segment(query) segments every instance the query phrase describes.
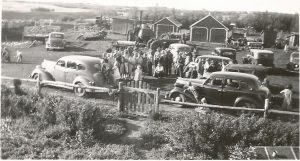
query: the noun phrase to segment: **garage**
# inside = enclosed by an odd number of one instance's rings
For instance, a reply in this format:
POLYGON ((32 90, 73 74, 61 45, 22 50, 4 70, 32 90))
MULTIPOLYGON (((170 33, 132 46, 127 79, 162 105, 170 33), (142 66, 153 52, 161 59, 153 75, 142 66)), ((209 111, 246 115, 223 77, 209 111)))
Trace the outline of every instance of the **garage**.
POLYGON ((182 24, 178 22, 178 21, 173 18, 170 17, 166 17, 158 21, 153 24, 153 30, 156 36, 157 37, 158 37, 163 34, 166 33, 178 32, 180 27, 182 26, 182 24))
POLYGON ((190 26, 190 31, 191 35, 190 37, 190 41, 199 42, 221 43, 225 43, 227 36, 228 28, 225 26, 219 21, 211 15, 210 14, 208 15, 196 22, 190 26))

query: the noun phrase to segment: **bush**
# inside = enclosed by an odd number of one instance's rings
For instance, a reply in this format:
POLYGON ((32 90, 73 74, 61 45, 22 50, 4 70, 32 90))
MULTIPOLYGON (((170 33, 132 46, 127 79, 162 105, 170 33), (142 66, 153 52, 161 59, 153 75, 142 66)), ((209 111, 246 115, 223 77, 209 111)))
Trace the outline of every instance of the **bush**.
POLYGON ((33 93, 29 91, 24 95, 19 96, 2 85, 1 92, 1 113, 3 119, 1 122, 1 153, 2 159, 65 159, 69 158, 84 159, 94 158, 113 159, 131 159, 138 158, 132 146, 122 145, 107 145, 115 142, 126 133, 126 129, 125 122, 118 118, 119 114, 116 109, 99 104, 85 101, 84 99, 71 99, 60 96, 54 96, 45 94, 43 98, 38 97, 33 93))
POLYGON ((177 159, 200 158, 210 159, 249 158, 256 157, 249 148, 251 146, 299 146, 299 124, 264 119, 253 115, 246 115, 244 114, 239 117, 234 117, 216 113, 206 114, 199 116, 190 112, 189 114, 181 114, 169 119, 168 123, 159 121, 150 121, 145 128, 143 136, 144 145, 150 148, 154 148, 159 157, 158 159, 177 159))

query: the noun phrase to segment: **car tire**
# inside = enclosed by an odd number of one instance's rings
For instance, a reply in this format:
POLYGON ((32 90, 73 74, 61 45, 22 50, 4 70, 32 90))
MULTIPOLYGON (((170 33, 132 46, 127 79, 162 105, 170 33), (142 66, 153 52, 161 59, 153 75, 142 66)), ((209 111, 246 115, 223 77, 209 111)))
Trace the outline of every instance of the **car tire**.
POLYGON ((253 108, 251 109, 257 108, 255 103, 248 101, 242 101, 238 103, 237 106, 238 107, 253 108))
MULTIPOLYGON (((33 79, 37 80, 38 79, 38 75, 40 74, 37 73, 33 75, 33 79)), ((44 80, 43 79, 42 75, 40 81, 44 80)))
MULTIPOLYGON (((77 96, 82 97, 86 96, 87 93, 85 89, 74 87, 74 94, 77 96)), ((76 85, 81 86, 84 86, 84 84, 80 82, 78 83, 74 84, 76 85)))
POLYGON ((183 94, 178 93, 174 94, 171 98, 173 100, 177 102, 185 102, 186 100, 185 96, 183 94))

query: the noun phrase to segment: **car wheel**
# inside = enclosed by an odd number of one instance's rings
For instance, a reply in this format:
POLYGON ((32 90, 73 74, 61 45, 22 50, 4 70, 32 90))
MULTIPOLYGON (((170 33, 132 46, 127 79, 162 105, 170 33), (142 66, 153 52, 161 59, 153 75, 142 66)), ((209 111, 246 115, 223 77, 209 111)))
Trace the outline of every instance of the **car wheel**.
MULTIPOLYGON (((33 79, 37 80, 38 79, 38 75, 40 74, 36 73, 38 74, 34 74, 33 79)), ((42 75, 40 81, 44 80, 43 79, 42 75)))
POLYGON ((253 102, 247 101, 241 101, 240 104, 239 102, 237 106, 239 107, 252 108, 252 109, 256 108, 256 106, 253 102))
POLYGON ((180 102, 185 102, 186 100, 184 95, 182 94, 176 94, 171 97, 171 98, 173 101, 180 102))
MULTIPOLYGON (((86 90, 82 88, 78 87, 75 87, 74 90, 75 95, 80 96, 78 97, 82 97, 86 96, 86 90)), ((74 84, 80 86, 85 86, 80 82, 78 83, 74 84)))

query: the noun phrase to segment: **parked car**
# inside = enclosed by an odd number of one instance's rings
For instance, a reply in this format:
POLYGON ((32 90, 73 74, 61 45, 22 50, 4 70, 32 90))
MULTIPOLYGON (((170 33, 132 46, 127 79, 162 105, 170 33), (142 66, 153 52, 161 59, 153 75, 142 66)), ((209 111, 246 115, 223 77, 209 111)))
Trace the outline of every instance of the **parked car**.
MULTIPOLYGON (((180 52, 184 52, 188 53, 191 52, 191 48, 190 46, 185 44, 173 43, 174 44, 170 44, 169 47, 170 51, 173 55, 173 57, 177 57, 178 53, 180 52)), ((185 56, 187 55, 183 55, 183 58, 187 57, 185 56)))
POLYGON ((287 70, 299 72, 299 52, 293 52, 292 54, 291 52, 289 63, 287 65, 287 70))
POLYGON ((247 58, 244 57, 243 60, 243 64, 245 64, 249 63, 249 62, 245 60, 248 58, 252 59, 251 60, 250 62, 251 64, 260 65, 258 64, 269 67, 274 67, 274 62, 273 64, 274 58, 274 53, 272 51, 268 50, 252 49, 250 49, 250 54, 247 55, 247 58))
POLYGON ((216 47, 212 53, 213 55, 224 56, 222 57, 227 57, 233 60, 233 63, 237 64, 236 55, 236 50, 232 48, 221 47, 217 47, 217 49, 216 47))
MULTIPOLYGON (((229 72, 235 72, 252 74, 258 77, 261 82, 263 82, 266 77, 267 79, 267 77, 270 72, 270 70, 271 68, 259 65, 247 64, 228 64, 224 69, 229 72)), ((271 82, 267 85, 269 89, 272 94, 277 94, 284 89, 284 86, 279 84, 275 84, 271 82)))
MULTIPOLYGON (((110 86, 105 83, 103 75, 100 70, 103 60, 95 57, 71 55, 72 56, 67 56, 60 58, 57 62, 46 60, 43 61, 41 65, 36 66, 36 67, 32 72, 30 76, 32 78, 37 79, 40 72, 41 80, 46 80, 64 82, 73 84, 85 86, 97 86, 101 87, 106 86, 110 86)), ((87 92, 93 92, 93 90, 84 89, 80 88, 74 88, 74 93, 79 96, 85 96, 87 92)))
POLYGON ((48 37, 46 41, 46 50, 54 49, 58 49, 63 50, 65 47, 64 33, 60 32, 51 32, 48 37))
POLYGON ((213 72, 208 79, 196 79, 178 78, 175 83, 173 88, 168 95, 172 100, 184 102, 192 102, 197 103, 197 101, 194 94, 188 90, 186 90, 188 86, 193 86, 199 96, 198 101, 202 98, 206 98, 208 104, 213 104, 220 105, 241 107, 254 108, 263 108, 265 98, 267 97, 266 87, 261 86, 259 79, 255 76, 250 74, 233 72, 213 72))

